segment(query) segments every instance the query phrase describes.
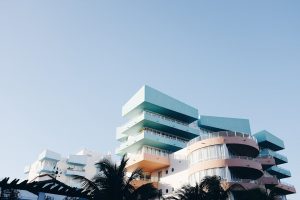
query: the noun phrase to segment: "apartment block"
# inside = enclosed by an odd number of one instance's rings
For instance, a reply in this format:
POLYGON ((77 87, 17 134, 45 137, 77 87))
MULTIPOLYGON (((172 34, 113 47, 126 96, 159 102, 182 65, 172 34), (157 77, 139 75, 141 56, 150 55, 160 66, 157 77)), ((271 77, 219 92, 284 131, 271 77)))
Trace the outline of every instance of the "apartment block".
POLYGON ((97 172, 97 168, 95 167, 95 163, 99 161, 105 157, 111 159, 111 154, 104 155, 97 152, 92 151, 84 149, 75 154, 71 154, 67 157, 62 157, 59 153, 49 150, 45 150, 39 155, 37 160, 30 165, 25 167, 24 172, 28 177, 28 181, 40 181, 45 180, 50 178, 48 177, 54 178, 72 187, 76 187, 80 188, 82 186, 78 181, 74 180, 73 175, 78 175, 83 176, 91 180, 97 172))
POLYGON ((249 119, 245 119, 200 115, 197 109, 148 86, 143 86, 122 108, 122 116, 126 119, 126 123, 117 128, 116 139, 120 142, 120 146, 116 149, 116 154, 121 155, 127 154, 129 161, 127 167, 129 173, 138 167, 144 169, 144 176, 133 183, 136 187, 151 181, 160 191, 161 195, 166 196, 171 195, 184 184, 194 184, 201 181, 206 176, 217 175, 222 178, 222 184, 225 189, 230 189, 230 199, 236 199, 234 191, 256 188, 274 189, 278 195, 278 199, 286 199, 286 195, 297 192, 293 186, 281 180, 291 176, 291 172, 280 166, 288 162, 287 157, 278 152, 284 149, 284 142, 273 134, 265 130, 252 135, 249 119))

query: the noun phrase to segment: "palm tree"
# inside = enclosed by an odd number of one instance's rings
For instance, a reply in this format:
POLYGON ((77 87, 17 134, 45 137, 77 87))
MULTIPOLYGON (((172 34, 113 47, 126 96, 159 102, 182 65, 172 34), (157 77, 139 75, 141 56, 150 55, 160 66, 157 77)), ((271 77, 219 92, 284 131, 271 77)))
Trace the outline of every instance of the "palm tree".
POLYGON ((195 186, 187 185, 184 186, 180 189, 176 191, 176 196, 171 196, 164 199, 168 200, 205 200, 205 197, 206 193, 201 186, 197 182, 195 186))
POLYGON ((128 161, 125 154, 121 160, 120 164, 118 166, 110 160, 106 158, 102 160, 95 164, 99 171, 92 180, 90 180, 82 176, 74 176, 75 179, 81 182, 83 187, 86 191, 90 191, 89 195, 91 196, 91 199, 100 200, 146 200, 154 198, 158 195, 158 190, 150 183, 145 184, 137 188, 132 185, 132 181, 136 180, 143 175, 143 171, 139 168, 133 171, 129 177, 126 176, 127 172, 125 167, 128 161))
POLYGON ((187 185, 184 186, 176 192, 176 196, 169 197, 165 199, 182 200, 226 200, 228 196, 227 191, 224 190, 221 185, 221 178, 218 176, 207 176, 198 184, 197 182, 195 186, 187 185))
POLYGON ((206 176, 201 182, 200 184, 201 186, 204 190, 206 192, 205 199, 210 200, 226 200, 228 196, 227 191, 225 191, 221 185, 221 177, 219 176, 206 176))

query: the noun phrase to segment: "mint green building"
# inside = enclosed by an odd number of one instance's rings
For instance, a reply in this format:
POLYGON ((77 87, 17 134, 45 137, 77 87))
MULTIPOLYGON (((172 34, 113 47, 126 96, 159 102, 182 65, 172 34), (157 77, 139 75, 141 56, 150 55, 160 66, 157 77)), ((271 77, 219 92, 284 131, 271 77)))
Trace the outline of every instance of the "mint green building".
POLYGON ((276 193, 278 199, 286 200, 286 195, 297 192, 293 186, 281 180, 291 176, 291 172, 280 165, 288 162, 288 158, 277 151, 284 149, 284 143, 281 139, 266 131, 262 131, 252 135, 249 119, 221 117, 201 115, 196 108, 178 100, 148 86, 144 86, 129 99, 122 108, 122 116, 128 120, 125 124, 117 128, 116 139, 120 142, 120 146, 116 149, 116 154, 121 155, 127 154, 129 158, 127 168, 129 172, 138 167, 142 168, 145 173, 143 178, 132 184, 136 186, 151 182, 159 189, 162 196, 171 195, 184 184, 194 184, 206 176, 217 175, 221 177, 223 187, 230 191, 229 199, 239 199, 237 191, 261 188, 268 192, 272 191, 276 193))

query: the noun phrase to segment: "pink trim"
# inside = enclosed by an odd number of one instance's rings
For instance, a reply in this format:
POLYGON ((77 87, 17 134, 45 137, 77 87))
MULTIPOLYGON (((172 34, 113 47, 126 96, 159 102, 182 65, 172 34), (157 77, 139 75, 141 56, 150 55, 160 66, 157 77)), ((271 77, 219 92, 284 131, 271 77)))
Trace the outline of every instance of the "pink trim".
POLYGON ((189 154, 194 151, 198 149, 203 148, 209 146, 220 144, 238 144, 247 146, 256 149, 258 153, 259 152, 259 148, 256 142, 253 140, 249 138, 237 137, 233 137, 223 136, 225 137, 221 137, 211 138, 199 141, 189 146, 188 147, 187 149, 189 154))

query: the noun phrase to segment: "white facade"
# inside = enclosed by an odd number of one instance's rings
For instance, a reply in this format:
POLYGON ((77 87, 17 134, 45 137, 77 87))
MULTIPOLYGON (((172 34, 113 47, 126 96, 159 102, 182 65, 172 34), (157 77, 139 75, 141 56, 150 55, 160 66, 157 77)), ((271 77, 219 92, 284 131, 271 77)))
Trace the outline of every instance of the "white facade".
POLYGON ((161 172, 158 188, 161 192, 162 195, 167 196, 172 194, 177 190, 181 188, 184 185, 188 184, 188 164, 186 148, 183 149, 178 151, 174 153, 169 155, 170 165, 169 167, 158 171, 157 176, 159 172, 160 174, 161 172))
POLYGON ((41 181, 45 179, 49 179, 49 176, 42 176, 47 174, 68 185, 72 187, 80 187, 80 183, 79 183, 73 179, 72 175, 78 175, 83 176, 91 180, 95 174, 96 174, 97 170, 94 164, 99 161, 105 157, 111 159, 111 155, 109 154, 104 155, 97 152, 92 151, 84 149, 75 154, 72 154, 67 157, 63 157, 58 153, 54 152, 50 150, 45 150, 38 156, 38 160, 34 162, 30 165, 25 167, 24 173, 28 175, 28 181, 41 181))

